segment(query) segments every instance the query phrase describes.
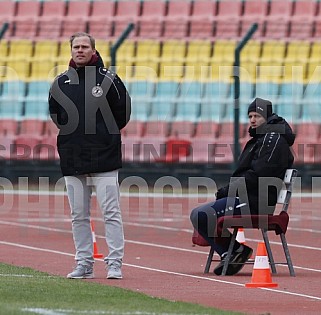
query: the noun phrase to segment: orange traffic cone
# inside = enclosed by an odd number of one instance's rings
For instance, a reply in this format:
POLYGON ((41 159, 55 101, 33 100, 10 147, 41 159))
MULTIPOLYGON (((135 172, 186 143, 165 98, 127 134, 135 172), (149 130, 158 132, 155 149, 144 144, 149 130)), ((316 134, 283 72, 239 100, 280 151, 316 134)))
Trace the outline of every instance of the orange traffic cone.
POLYGON ((105 255, 98 253, 98 249, 97 245, 96 238, 94 230, 94 225, 92 221, 91 222, 92 237, 93 241, 93 251, 94 249, 93 257, 96 258, 101 258, 105 255))
POLYGON ((241 244, 245 244, 245 238, 244 229, 242 228, 238 228, 238 231, 236 237, 236 241, 241 244))
POLYGON ((257 253, 255 259, 252 275, 251 283, 247 283, 246 282, 245 287, 251 288, 262 287, 277 287, 278 285, 277 283, 273 283, 270 271, 268 258, 266 248, 264 242, 260 242, 259 244, 258 242, 257 253))

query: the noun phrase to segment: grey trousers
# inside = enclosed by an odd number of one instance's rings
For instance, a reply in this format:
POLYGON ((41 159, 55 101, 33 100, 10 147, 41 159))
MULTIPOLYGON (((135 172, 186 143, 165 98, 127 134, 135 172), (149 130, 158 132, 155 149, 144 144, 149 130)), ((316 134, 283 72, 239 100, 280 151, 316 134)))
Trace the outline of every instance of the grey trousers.
POLYGON ((105 228, 105 237, 109 252, 104 260, 108 264, 115 260, 122 261, 124 253, 124 239, 123 226, 120 208, 119 195, 118 170, 109 172, 97 173, 75 176, 65 176, 68 197, 71 210, 72 228, 74 243, 76 251, 75 259, 78 264, 89 265, 94 264, 93 251, 93 242, 90 218, 90 211, 93 188, 95 188, 99 206, 102 212, 105 228))

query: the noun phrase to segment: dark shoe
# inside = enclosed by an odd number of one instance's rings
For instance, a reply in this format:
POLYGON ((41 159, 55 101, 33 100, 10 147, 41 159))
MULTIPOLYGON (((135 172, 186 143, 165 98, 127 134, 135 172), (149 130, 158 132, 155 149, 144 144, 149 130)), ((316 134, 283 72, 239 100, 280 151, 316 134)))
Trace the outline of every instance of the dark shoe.
MULTIPOLYGON (((226 275, 233 275, 239 272, 244 266, 244 265, 252 255, 253 251, 249 246, 243 245, 244 249, 240 252, 236 251, 232 253, 230 261, 227 268, 226 275)), ((224 256, 221 261, 214 270, 215 275, 221 275, 222 273, 226 258, 226 256, 224 256)))

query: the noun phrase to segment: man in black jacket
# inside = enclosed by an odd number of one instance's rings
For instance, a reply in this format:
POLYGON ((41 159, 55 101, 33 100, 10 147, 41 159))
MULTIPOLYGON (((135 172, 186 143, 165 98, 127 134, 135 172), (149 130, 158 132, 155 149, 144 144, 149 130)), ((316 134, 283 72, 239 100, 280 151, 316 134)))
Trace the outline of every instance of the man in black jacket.
MULTIPOLYGON (((227 215, 262 214, 272 214, 276 206, 279 187, 287 169, 292 167, 294 158, 290 148, 294 144, 295 137, 289 125, 284 119, 273 113, 271 101, 257 98, 249 105, 248 114, 250 124, 249 131, 251 138, 245 146, 240 156, 237 169, 233 173, 228 185, 220 188, 216 194, 216 201, 203 205, 192 210, 190 217, 193 226, 221 257, 221 261, 214 270, 215 275, 221 275, 232 234, 225 230, 220 237, 215 231, 217 218, 227 215)), ((226 275, 233 275, 241 270, 247 260, 251 257, 253 250, 249 247, 236 242, 230 263, 226 275)))
POLYGON ((131 109, 131 100, 123 83, 117 75, 104 67, 103 62, 95 47, 95 40, 90 34, 80 32, 70 37, 71 57, 68 70, 57 77, 52 84, 49 95, 49 110, 52 119, 59 129, 57 140, 57 146, 60 158, 60 166, 66 182, 67 191, 71 210, 73 235, 76 252, 75 260, 77 264, 74 270, 66 276, 70 278, 93 278, 93 243, 90 218, 90 203, 93 187, 95 188, 98 202, 103 214, 106 237, 109 253, 105 258, 108 271, 107 278, 122 278, 121 268, 124 251, 124 242, 123 227, 119 203, 119 194, 118 171, 122 166, 121 139, 120 131, 129 121, 131 109))

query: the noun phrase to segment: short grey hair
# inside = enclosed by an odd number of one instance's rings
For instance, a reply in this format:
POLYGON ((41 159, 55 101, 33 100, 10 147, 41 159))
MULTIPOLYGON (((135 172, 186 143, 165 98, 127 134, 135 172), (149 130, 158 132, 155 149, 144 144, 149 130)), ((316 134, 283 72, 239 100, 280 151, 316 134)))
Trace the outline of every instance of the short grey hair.
POLYGON ((72 35, 71 36, 69 42, 70 42, 70 46, 72 47, 73 41, 75 38, 80 37, 88 37, 90 41, 91 46, 94 50, 95 48, 95 41, 94 37, 93 37, 89 34, 85 32, 77 32, 72 35))

